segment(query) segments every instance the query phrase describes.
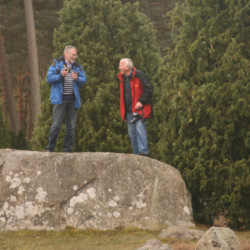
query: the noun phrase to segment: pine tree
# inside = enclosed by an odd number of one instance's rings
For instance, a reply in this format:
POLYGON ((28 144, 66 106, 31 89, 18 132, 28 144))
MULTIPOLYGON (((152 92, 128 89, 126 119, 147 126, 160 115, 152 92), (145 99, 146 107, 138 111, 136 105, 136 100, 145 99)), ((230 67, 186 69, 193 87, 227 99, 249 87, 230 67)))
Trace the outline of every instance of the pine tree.
MULTIPOLYGON (((85 70, 87 77, 87 82, 85 87, 81 91, 83 103, 82 107, 78 113, 78 121, 76 127, 75 151, 98 151, 121 152, 131 152, 131 148, 127 133, 127 125, 121 121, 119 110, 119 82, 117 78, 119 60, 124 57, 130 57, 133 61, 136 67, 146 72, 148 76, 152 79, 157 75, 157 71, 159 60, 159 54, 156 42, 154 29, 144 14, 138 12, 138 4, 131 5, 130 3, 123 4, 119 1, 108 0, 106 1, 96 0, 98 1, 74 0, 66 3, 60 13, 60 27, 55 33, 54 44, 56 48, 55 56, 61 55, 66 44, 71 44, 77 47, 78 51, 78 60, 85 70)), ((40 131, 36 136, 43 139, 47 136, 40 131)), ((58 144, 63 141, 63 134, 61 133, 58 144)))
MULTIPOLYGON (((31 136, 30 121, 30 86, 27 43, 26 30, 23 0, 13 0, 11 1, 0 1, 0 20, 2 32, 5 40, 6 52, 13 85, 13 91, 16 97, 19 112, 18 117, 20 119, 21 127, 26 133, 26 135, 31 136)), ((58 26, 58 17, 57 12, 63 4, 63 1, 59 0, 52 0, 50 1, 40 0, 38 1, 33 1, 35 25, 36 25, 36 32, 38 49, 39 71, 40 74, 43 78, 46 74, 48 67, 51 62, 51 56, 54 49, 51 45, 53 36, 54 28, 58 26)))
POLYGON ((224 0, 220 1, 210 0, 204 1, 188 0, 182 5, 178 5, 171 14, 172 30, 172 35, 175 42, 175 47, 172 51, 168 50, 165 57, 165 64, 161 71, 161 78, 165 80, 162 86, 162 96, 156 108, 157 118, 160 125, 159 133, 160 139, 155 153, 161 159, 177 167, 181 172, 191 192, 196 221, 211 222, 214 216, 225 215, 234 227, 243 228, 250 228, 249 206, 250 184, 249 153, 250 142, 249 133, 249 94, 250 90, 249 77, 249 47, 247 34, 249 34, 248 21, 249 1, 230 1, 224 0))
POLYGON ((34 16, 34 12, 33 7, 32 0, 24 0, 25 15, 26 23, 26 31, 28 44, 29 58, 30 83, 31 97, 31 117, 32 131, 35 126, 36 126, 37 118, 41 111, 41 104, 40 91, 39 93, 40 88, 38 58, 37 43, 35 27, 34 16))
POLYGON ((20 125, 17 114, 15 98, 14 96, 13 85, 11 79, 9 67, 6 55, 5 45, 4 41, 4 37, 2 35, 1 26, 0 29, 0 80, 2 81, 3 89, 3 90, 6 94, 6 99, 8 112, 8 116, 11 128, 14 130, 17 135, 20 129, 20 125))

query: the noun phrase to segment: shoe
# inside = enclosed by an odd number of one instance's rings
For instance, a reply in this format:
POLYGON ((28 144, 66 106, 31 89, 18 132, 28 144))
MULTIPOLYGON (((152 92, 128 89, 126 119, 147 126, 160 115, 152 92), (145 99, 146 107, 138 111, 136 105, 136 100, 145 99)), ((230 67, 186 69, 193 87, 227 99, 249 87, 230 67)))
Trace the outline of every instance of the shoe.
POLYGON ((44 150, 41 151, 43 152, 52 152, 52 151, 48 149, 44 149, 44 150))
POLYGON ((139 155, 144 156, 149 156, 149 153, 144 152, 140 152, 139 155))

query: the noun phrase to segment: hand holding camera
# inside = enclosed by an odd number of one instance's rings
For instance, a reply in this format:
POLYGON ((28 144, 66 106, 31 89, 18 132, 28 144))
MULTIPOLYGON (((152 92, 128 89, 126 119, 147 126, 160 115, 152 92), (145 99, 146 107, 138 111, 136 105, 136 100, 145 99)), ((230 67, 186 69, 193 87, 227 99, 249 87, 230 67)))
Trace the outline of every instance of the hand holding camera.
MULTIPOLYGON (((141 119, 141 115, 137 112, 134 112, 133 114, 133 118, 129 121, 132 123, 135 123, 139 120, 141 119)), ((138 110, 142 108, 143 106, 144 105, 140 102, 137 102, 135 106, 135 109, 138 110)))
POLYGON ((65 77, 68 73, 70 69, 67 67, 65 68, 63 68, 61 72, 62 76, 65 77))
POLYGON ((72 67, 66 67, 62 69, 61 73, 64 78, 68 73, 71 73, 72 75, 73 80, 77 80, 78 76, 78 72, 74 72, 72 69, 72 67))
POLYGON ((77 80, 78 76, 78 72, 74 72, 73 70, 72 75, 73 80, 77 80))
POLYGON ((133 118, 129 121, 132 123, 136 123, 140 118, 141 120, 141 117, 139 113, 135 112, 133 114, 133 118))

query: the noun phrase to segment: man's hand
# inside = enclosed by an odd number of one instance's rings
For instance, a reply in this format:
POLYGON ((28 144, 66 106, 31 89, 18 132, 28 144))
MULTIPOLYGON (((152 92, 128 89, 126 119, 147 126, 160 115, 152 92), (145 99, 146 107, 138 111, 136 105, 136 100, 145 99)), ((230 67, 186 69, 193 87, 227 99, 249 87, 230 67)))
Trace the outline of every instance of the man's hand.
POLYGON ((68 73, 68 69, 67 68, 63 68, 61 72, 62 77, 65 77, 68 73))
POLYGON ((137 102, 135 106, 135 109, 139 110, 140 109, 144 106, 143 105, 141 102, 137 102))
POLYGON ((78 72, 72 72, 72 76, 73 80, 77 80, 78 76, 78 72))

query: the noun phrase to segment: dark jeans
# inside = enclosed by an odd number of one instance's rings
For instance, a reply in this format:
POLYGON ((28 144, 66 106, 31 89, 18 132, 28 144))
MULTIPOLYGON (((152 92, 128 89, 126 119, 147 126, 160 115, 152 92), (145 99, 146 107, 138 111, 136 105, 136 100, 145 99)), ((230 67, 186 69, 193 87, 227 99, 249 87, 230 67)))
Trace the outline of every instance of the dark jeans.
POLYGON ((50 130, 49 139, 49 144, 46 148, 52 152, 53 152, 56 145, 57 139, 58 134, 60 130, 62 122, 63 122, 64 115, 66 112, 66 132, 64 142, 64 152, 72 152, 73 147, 74 143, 75 131, 75 127, 77 115, 77 110, 79 109, 74 108, 75 101, 71 101, 63 100, 63 104, 56 104, 53 106, 52 123, 50 130))

